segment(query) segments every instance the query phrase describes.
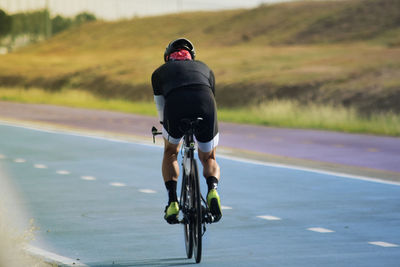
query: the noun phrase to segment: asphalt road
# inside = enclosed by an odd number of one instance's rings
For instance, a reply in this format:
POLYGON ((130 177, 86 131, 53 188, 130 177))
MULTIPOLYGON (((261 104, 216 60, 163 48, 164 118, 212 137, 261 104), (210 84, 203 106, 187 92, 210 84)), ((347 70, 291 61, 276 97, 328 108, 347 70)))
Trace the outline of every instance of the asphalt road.
MULTIPOLYGON (((166 224, 162 219, 163 209, 167 199, 164 187, 160 177, 161 147, 113 139, 56 131, 44 131, 1 123, 0 128, 0 165, 7 175, 2 175, 1 179, 11 182, 20 196, 19 203, 28 211, 27 218, 34 218, 37 228, 32 244, 37 251, 46 257, 73 266, 174 266, 192 264, 193 260, 185 259, 182 228, 166 224)), ((241 160, 219 157, 222 173, 220 188, 224 217, 220 223, 209 226, 205 234, 202 266, 400 266, 400 184, 351 176, 274 165, 257 161, 241 160)), ((6 206, 13 210, 18 203, 5 198, 6 206)), ((201 187, 204 193, 205 187, 204 180, 201 187)))

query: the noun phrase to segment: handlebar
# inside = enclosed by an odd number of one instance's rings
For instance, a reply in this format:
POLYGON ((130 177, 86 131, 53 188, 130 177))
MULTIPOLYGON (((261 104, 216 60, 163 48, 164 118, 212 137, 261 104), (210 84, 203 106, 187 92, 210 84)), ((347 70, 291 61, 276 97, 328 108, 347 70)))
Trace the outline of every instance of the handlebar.
POLYGON ((163 132, 159 132, 157 128, 154 126, 153 126, 151 130, 151 132, 153 136, 153 143, 155 143, 155 136, 157 135, 161 135, 162 133, 163 132))

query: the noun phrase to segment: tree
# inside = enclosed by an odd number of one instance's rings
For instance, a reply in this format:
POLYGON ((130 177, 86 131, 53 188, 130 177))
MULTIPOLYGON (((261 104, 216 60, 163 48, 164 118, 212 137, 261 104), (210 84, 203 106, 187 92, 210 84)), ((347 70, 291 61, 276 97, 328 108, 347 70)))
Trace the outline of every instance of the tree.
POLYGON ((51 20, 52 24, 53 35, 67 29, 72 25, 72 20, 69 18, 65 18, 59 15, 58 15, 51 20))
POLYGON ((79 25, 84 23, 86 22, 95 21, 96 19, 95 15, 86 12, 82 12, 75 16, 75 24, 79 25))
POLYGON ((4 11, 0 9, 0 36, 4 36, 10 33, 12 24, 12 21, 11 16, 7 15, 4 11))

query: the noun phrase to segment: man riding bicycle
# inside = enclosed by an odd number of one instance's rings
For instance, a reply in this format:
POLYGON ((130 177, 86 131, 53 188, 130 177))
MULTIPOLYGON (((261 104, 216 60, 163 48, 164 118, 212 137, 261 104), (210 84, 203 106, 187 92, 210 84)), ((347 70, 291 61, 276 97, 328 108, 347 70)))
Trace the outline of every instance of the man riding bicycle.
POLYGON ((219 221, 222 216, 220 200, 217 190, 218 182, 220 178, 220 169, 216 159, 216 148, 219 138, 215 97, 215 80, 213 72, 203 62, 195 60, 195 51, 191 42, 183 37, 169 43, 164 54, 165 63, 153 72, 152 79, 154 98, 160 121, 163 125, 164 151, 162 165, 162 174, 168 193, 168 205, 166 206, 164 218, 169 223, 178 223, 179 206, 176 192, 179 169, 177 158, 183 133, 180 126, 182 119, 195 119, 199 117, 203 119, 200 125, 200 130, 195 133, 198 145, 198 155, 203 167, 203 174, 206 179, 208 188, 207 201, 211 213, 215 217, 215 221, 219 221))

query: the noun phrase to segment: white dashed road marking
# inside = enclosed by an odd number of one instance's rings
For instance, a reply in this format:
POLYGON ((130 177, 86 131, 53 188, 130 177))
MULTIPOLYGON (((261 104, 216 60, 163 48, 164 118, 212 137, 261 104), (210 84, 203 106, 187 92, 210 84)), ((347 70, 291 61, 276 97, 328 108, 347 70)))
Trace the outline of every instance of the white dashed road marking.
POLYGON ((47 166, 42 164, 34 164, 34 167, 38 169, 47 169, 47 166))
POLYGON ((232 210, 233 208, 229 206, 225 206, 221 205, 221 209, 224 210, 232 210))
POLYGON ((157 193, 157 191, 149 189, 139 189, 139 192, 143 193, 152 194, 157 193))
POLYGON ((96 178, 92 176, 81 176, 81 179, 89 181, 93 181, 97 179, 96 178))
POLYGON ((399 247, 399 245, 391 243, 380 241, 376 241, 372 242, 368 242, 369 244, 383 247, 399 247))
POLYGON ((25 163, 26 161, 27 160, 20 158, 18 158, 13 161, 16 163, 25 163))
POLYGON ((316 232, 321 233, 331 233, 335 231, 329 229, 317 227, 315 228, 308 228, 307 230, 316 232))
POLYGON ((70 172, 65 170, 60 170, 55 173, 62 175, 66 175, 70 174, 70 172))
POLYGON ((109 184, 112 186, 117 187, 122 187, 126 186, 126 184, 117 182, 114 182, 109 184))
POLYGON ((281 218, 275 216, 267 215, 263 215, 259 216, 256 217, 266 220, 272 221, 277 220, 281 220, 281 218))

